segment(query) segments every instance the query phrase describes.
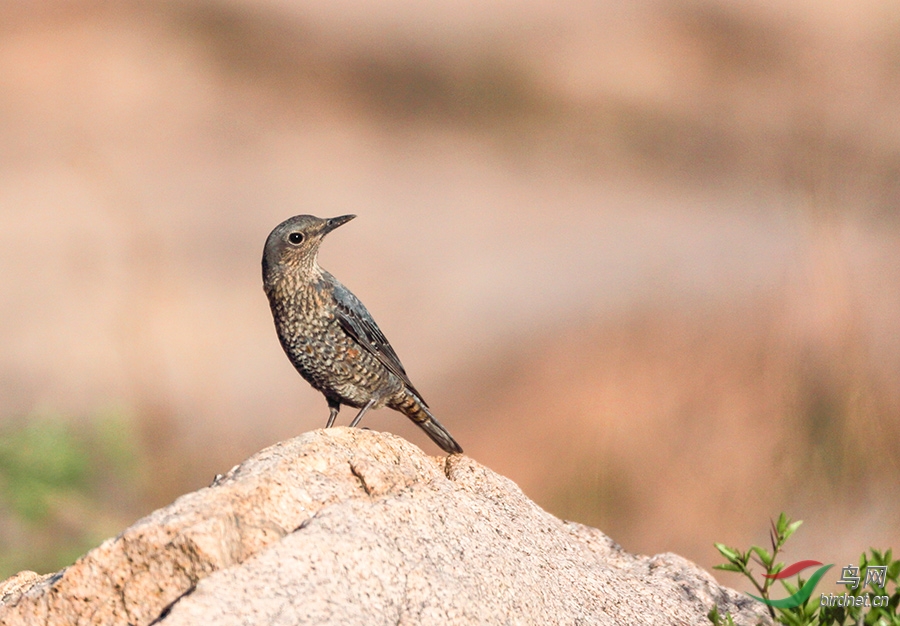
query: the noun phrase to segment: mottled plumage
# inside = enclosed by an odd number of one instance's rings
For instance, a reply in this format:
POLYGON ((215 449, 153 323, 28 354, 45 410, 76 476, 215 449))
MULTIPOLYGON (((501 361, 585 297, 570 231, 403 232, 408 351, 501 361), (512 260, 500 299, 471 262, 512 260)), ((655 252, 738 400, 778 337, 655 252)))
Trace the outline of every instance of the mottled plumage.
POLYGON ((395 352, 361 301, 329 273, 318 266, 316 256, 322 240, 326 234, 355 217, 351 214, 326 220, 305 214, 288 219, 273 230, 266 241, 262 263, 264 288, 269 300, 280 342, 291 363, 307 381, 324 395, 330 408, 327 427, 332 426, 342 403, 361 409, 350 425, 355 427, 368 409, 386 406, 402 413, 419 425, 439 447, 449 453, 460 453, 462 449, 434 417, 419 393, 412 384, 395 352))

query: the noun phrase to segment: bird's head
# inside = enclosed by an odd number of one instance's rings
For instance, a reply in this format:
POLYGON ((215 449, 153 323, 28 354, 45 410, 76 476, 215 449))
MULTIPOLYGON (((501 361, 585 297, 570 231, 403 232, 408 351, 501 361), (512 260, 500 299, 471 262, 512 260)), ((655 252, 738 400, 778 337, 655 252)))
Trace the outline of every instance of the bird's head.
POLYGON ((269 235, 265 244, 262 263, 264 283, 269 284, 278 275, 293 271, 312 270, 317 267, 316 258, 322 239, 331 231, 354 218, 356 215, 347 215, 331 218, 320 218, 310 215, 299 215, 290 218, 277 226, 269 235))

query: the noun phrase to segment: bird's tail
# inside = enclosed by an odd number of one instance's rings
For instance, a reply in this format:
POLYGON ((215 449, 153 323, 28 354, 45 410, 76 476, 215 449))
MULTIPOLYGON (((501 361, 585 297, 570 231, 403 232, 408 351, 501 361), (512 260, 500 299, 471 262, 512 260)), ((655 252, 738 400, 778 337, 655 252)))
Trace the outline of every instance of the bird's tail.
POLYGON ((443 450, 450 454, 464 452, 450 434, 437 420, 422 400, 413 393, 408 391, 401 400, 390 407, 399 411, 408 417, 424 430, 427 435, 443 450))

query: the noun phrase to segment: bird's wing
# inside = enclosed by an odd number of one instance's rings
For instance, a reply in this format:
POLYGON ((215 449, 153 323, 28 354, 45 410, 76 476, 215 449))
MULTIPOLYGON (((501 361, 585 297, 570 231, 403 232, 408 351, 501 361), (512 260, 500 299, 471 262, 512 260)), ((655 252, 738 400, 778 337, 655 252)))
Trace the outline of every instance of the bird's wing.
POLYGON ((343 330, 356 341, 359 345, 372 354, 392 373, 402 381, 410 391, 416 394, 423 403, 421 395, 414 387, 408 377, 403 366, 394 350, 361 301, 345 287, 335 280, 334 289, 334 297, 337 304, 336 317, 343 330))

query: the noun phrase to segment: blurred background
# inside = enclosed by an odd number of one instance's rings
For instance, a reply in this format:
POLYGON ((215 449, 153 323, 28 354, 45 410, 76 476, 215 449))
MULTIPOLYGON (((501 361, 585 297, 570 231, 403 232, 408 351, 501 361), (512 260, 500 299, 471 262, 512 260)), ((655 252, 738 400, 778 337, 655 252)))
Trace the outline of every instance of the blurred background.
MULTIPOLYGON (((263 241, 276 224, 295 213, 360 216, 327 239, 319 260, 366 303, 441 421, 474 459, 515 480, 527 495, 558 516, 597 526, 631 552, 677 552, 707 567, 721 561, 714 540, 742 547, 767 541, 768 520, 782 511, 805 521, 784 558, 847 564, 869 547, 900 549, 900 101, 900 4, 884 1, 763 0, 589 1, 498 0, 494 2, 221 0, 121 2, 0 0, 0 578, 24 568, 52 572, 150 511, 202 486, 261 448, 325 424, 327 405, 294 371, 278 344, 260 278, 263 241)), ((400 434, 436 455, 439 450, 401 415, 385 410, 368 415, 367 426, 400 434)), ((737 575, 718 572, 721 582, 740 586, 737 575)))

